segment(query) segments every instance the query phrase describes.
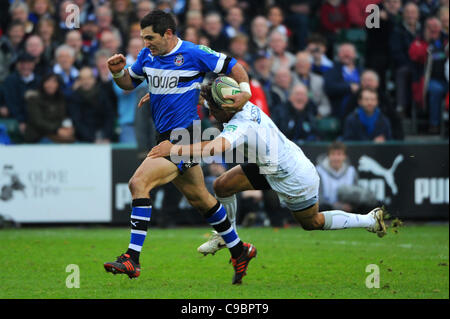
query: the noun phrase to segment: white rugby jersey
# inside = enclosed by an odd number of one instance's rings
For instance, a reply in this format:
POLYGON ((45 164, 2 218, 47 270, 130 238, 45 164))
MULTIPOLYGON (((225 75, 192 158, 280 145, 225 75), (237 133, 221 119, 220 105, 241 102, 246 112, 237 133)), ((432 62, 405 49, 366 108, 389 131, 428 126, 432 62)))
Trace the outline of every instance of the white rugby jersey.
POLYGON ((218 137, 222 137, 228 140, 231 144, 242 156, 246 153, 249 163, 256 163, 260 168, 260 173, 265 175, 273 190, 286 193, 290 190, 295 190, 300 185, 308 185, 307 180, 318 177, 315 167, 312 163, 304 154, 300 147, 290 140, 283 134, 269 117, 257 106, 250 102, 248 102, 241 111, 236 113, 228 123, 224 123, 224 128, 222 132, 218 137))

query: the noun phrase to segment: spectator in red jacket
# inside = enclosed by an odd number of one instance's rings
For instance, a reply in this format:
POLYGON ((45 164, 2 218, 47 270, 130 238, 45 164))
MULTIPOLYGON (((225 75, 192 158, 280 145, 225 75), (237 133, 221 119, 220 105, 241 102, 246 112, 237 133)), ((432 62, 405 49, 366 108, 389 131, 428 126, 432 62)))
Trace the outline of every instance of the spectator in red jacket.
POLYGON ((409 52, 411 59, 415 64, 415 82, 413 85, 413 90, 414 98, 416 102, 425 106, 429 112, 429 133, 434 134, 439 133, 441 116, 441 107, 448 90, 448 84, 445 77, 445 64, 447 59, 448 41, 448 37, 441 32, 442 25, 439 19, 432 17, 426 20, 424 33, 422 37, 418 37, 411 45, 409 52))
POLYGON ((347 8, 345 4, 340 0, 327 0, 320 9, 320 20, 321 26, 324 31, 328 33, 338 33, 341 29, 345 29, 350 27, 350 22, 348 16, 347 8))
POLYGON ((366 24, 366 19, 369 13, 365 12, 368 5, 375 4, 379 4, 382 0, 352 0, 347 2, 347 8, 349 17, 349 21, 352 27, 361 28, 365 28, 366 24))

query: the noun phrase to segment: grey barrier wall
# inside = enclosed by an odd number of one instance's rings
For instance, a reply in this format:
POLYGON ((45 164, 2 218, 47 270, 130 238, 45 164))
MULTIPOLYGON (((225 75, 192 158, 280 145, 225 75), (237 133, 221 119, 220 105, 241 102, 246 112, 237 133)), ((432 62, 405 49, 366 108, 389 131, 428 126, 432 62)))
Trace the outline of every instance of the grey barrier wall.
MULTIPOLYGON (((392 216, 404 219, 419 220, 449 220, 449 145, 447 141, 437 143, 387 143, 383 144, 361 143, 348 143, 348 154, 350 162, 358 171, 360 185, 368 188, 373 192, 377 199, 385 204, 392 216)), ((112 149, 112 192, 113 208, 112 219, 113 223, 128 223, 129 218, 131 198, 128 189, 128 180, 140 163, 135 149, 116 148, 112 149)), ((173 186, 169 185, 151 192, 154 205, 154 222, 165 225, 198 224, 204 223, 201 217, 194 211, 173 186)), ((328 144, 301 144, 302 151, 316 164, 317 158, 327 153, 328 144)))

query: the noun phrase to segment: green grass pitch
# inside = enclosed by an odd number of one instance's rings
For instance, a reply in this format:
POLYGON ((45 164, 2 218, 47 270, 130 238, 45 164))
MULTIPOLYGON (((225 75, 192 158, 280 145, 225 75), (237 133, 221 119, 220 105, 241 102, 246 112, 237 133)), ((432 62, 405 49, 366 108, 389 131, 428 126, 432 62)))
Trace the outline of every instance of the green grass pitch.
POLYGON ((109 299, 114 298, 213 299, 248 299, 364 298, 449 298, 449 224, 420 226, 403 226, 396 234, 392 230, 382 239, 362 229, 307 232, 298 227, 284 229, 262 228, 239 228, 239 234, 242 239, 253 243, 258 248, 258 256, 250 264, 242 286, 231 286, 232 266, 228 263, 229 253, 225 250, 219 251, 216 255, 204 257, 197 253, 196 248, 204 242, 209 232, 209 228, 150 229, 141 256, 142 273, 138 279, 130 280, 127 276, 105 273, 102 263, 113 260, 126 249, 129 239, 129 228, 70 228, 16 229, 0 230, 1 255, 0 286, 0 298, 90 298, 109 299), (80 272, 80 288, 66 288, 66 280, 71 273, 66 271, 66 267, 70 264, 78 265, 80 272), (378 266, 380 288, 366 288, 366 277, 372 274, 365 269, 370 263, 378 266))

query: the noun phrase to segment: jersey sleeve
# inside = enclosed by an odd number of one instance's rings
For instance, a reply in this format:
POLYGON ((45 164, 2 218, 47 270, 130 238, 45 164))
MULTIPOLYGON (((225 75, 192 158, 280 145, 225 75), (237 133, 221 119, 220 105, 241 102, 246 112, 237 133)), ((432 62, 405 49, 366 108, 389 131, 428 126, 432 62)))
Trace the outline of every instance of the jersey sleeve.
POLYGON ((224 125, 224 128, 217 138, 224 138, 229 141, 233 149, 244 143, 246 138, 248 134, 249 129, 251 128, 249 124, 242 121, 236 120, 235 119, 224 125))
POLYGON ((204 72, 213 72, 217 74, 223 73, 228 75, 231 71, 231 70, 237 62, 237 60, 233 58, 222 53, 217 52, 203 45, 197 45, 196 47, 195 54, 194 54, 197 59, 198 65, 200 69, 204 72))
POLYGON ((143 58, 145 54, 146 49, 145 48, 140 51, 140 52, 135 62, 129 67, 128 66, 128 71, 132 80, 134 86, 136 87, 140 84, 145 80, 143 69, 143 58))

